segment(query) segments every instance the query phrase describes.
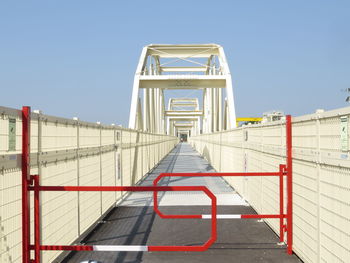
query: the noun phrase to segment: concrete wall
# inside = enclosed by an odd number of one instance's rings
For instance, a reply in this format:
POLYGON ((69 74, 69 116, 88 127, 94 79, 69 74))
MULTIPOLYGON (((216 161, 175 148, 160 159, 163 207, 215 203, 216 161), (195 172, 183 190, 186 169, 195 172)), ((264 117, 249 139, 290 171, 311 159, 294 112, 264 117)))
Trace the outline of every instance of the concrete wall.
MULTIPOLYGON (((174 137, 146 133, 114 126, 106 126, 95 123, 91 123, 32 113, 31 130, 31 174, 40 174, 41 184, 46 185, 118 186, 122 185, 126 186, 135 184, 169 152, 179 140, 174 137)), ((0 106, 0 262, 21 262, 21 146, 21 136, 22 130, 21 111, 0 106)), ((42 243, 47 244, 70 244, 86 231, 121 198, 121 192, 43 192, 41 196, 42 204, 42 243)), ((59 252, 43 252, 43 262, 50 262, 58 256, 59 252)))
MULTIPOLYGON (((336 110, 293 118, 293 200, 294 220, 293 224, 294 252, 305 262, 350 262, 350 157, 349 153, 350 115, 350 107, 336 110)), ((285 123, 282 121, 269 124, 252 125, 228 131, 197 136, 189 139, 191 143, 219 172, 232 172, 245 171, 249 172, 268 171, 278 171, 278 164, 285 163, 285 123)), ((268 177, 227 177, 227 181, 255 208, 258 213, 275 214, 279 213, 278 198, 278 178, 268 177)), ((268 224, 278 233, 279 224, 277 219, 268 219, 268 224)))

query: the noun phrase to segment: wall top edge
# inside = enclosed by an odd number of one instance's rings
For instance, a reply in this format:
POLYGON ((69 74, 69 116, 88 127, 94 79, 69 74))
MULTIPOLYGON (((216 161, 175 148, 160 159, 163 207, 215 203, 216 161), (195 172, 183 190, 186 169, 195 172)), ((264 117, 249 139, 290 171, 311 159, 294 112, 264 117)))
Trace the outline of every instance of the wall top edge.
MULTIPOLYGON (((172 137, 165 134, 159 134, 141 131, 119 126, 113 125, 107 125, 91 122, 83 121, 75 119, 71 119, 38 113, 31 111, 31 120, 40 120, 44 122, 55 123, 66 125, 70 125, 75 126, 78 124, 81 126, 85 126, 94 128, 98 129, 109 130, 117 130, 121 131, 137 133, 144 134, 159 136, 165 136, 172 137)), ((0 106, 0 119, 1 115, 6 116, 17 118, 22 118, 22 111, 18 109, 11 108, 2 106, 0 106)))
POLYGON ((21 119, 22 115, 22 111, 20 110, 6 107, 0 106, 0 115, 4 115, 12 117, 20 117, 21 119))
POLYGON ((322 112, 318 112, 310 114, 294 117, 293 116, 293 121, 296 122, 300 122, 307 121, 315 119, 332 118, 334 117, 350 115, 350 107, 348 106, 349 107, 345 107, 327 111, 322 112))

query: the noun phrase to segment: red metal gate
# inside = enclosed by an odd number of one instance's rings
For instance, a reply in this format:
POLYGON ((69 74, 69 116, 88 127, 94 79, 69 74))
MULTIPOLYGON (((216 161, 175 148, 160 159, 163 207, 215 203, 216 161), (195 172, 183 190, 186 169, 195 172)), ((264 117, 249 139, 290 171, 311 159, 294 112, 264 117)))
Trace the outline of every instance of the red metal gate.
MULTIPOLYGON (((204 186, 39 186, 39 179, 38 175, 34 175, 34 186, 29 186, 29 191, 34 191, 35 200, 34 205, 34 212, 35 216, 34 221, 35 237, 34 246, 30 246, 30 250, 34 250, 35 257, 33 262, 40 263, 40 251, 45 250, 53 250, 98 251, 206 251, 216 240, 217 235, 216 220, 217 216, 216 205, 216 198, 210 190, 204 186), (203 245, 199 246, 149 246, 141 245, 139 246, 131 245, 78 245, 74 246, 70 245, 41 245, 40 234, 40 206, 39 193, 42 191, 122 191, 136 192, 151 191, 203 191, 211 200, 212 207, 211 214, 211 236, 203 245)), ((175 216, 168 218, 176 218, 175 216)))
MULTIPOLYGON (((284 242, 284 232, 287 232, 287 253, 292 255, 292 245, 293 241, 292 226, 292 215, 293 217, 292 206, 292 133, 291 116, 287 114, 286 119, 286 165, 280 163, 278 172, 268 172, 246 173, 162 173, 154 180, 153 185, 157 186, 160 180, 165 177, 214 177, 229 176, 227 177, 236 176, 279 176, 279 214, 231 214, 217 215, 217 219, 234 219, 269 218, 279 218, 280 222, 280 242, 284 242), (287 214, 284 213, 284 192, 283 177, 287 176, 287 214), (285 221, 286 218, 286 225, 285 221)), ((155 190, 154 195, 154 210, 161 218, 198 218, 207 219, 211 218, 210 215, 167 215, 162 213, 159 209, 157 192, 155 190)))

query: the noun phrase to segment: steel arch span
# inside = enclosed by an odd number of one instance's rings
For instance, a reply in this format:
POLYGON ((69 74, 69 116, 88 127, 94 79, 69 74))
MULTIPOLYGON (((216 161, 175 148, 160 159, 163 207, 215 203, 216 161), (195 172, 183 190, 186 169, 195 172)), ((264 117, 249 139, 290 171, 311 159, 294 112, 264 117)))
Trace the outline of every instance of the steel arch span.
POLYGON ((216 44, 188 44, 184 45, 152 44, 143 48, 135 74, 129 120, 129 128, 147 131, 149 132, 176 135, 180 137, 181 134, 196 135, 203 133, 209 133, 234 128, 236 123, 236 119, 231 74, 228 66, 223 47, 216 44), (168 98, 165 93, 170 90, 178 90, 180 94, 193 90, 200 90, 200 95, 196 98, 183 96, 178 98, 168 98), (166 109, 166 99, 168 99, 168 106, 166 109))

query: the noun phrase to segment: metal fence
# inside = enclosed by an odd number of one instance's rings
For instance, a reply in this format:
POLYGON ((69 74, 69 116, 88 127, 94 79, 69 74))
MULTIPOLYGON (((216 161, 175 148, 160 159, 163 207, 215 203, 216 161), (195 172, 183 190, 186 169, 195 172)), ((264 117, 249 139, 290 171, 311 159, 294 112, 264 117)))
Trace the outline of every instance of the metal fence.
MULTIPOLYGON (((164 135, 146 133, 117 126, 108 126, 97 123, 84 122, 77 119, 68 119, 44 115, 39 113, 31 113, 31 174, 40 174, 41 184, 45 185, 96 186, 133 186, 166 155, 178 142, 177 138, 164 135)), ((22 249, 21 242, 22 238, 21 227, 21 185, 22 111, 14 109, 0 107, 0 262, 21 262, 22 249)), ((41 217, 42 242, 52 244, 70 244, 88 232, 101 217, 108 212, 125 193, 119 192, 43 192, 41 196, 43 213, 41 217)), ((43 253, 42 262, 51 262, 59 255, 58 251, 43 253)))
MULTIPOLYGON (((305 262, 350 262, 350 167, 349 138, 350 107, 293 118, 292 125, 293 137, 293 248, 295 253, 305 262)), ((250 125, 233 130, 191 137, 190 142, 214 167, 218 172, 241 172, 272 171, 280 163, 285 163, 285 121, 280 121, 268 124, 250 125)), ((227 177, 226 179, 254 208, 259 213, 278 213, 279 205, 278 178, 268 177, 227 177)), ((278 220, 270 219, 265 220, 277 234, 279 226, 278 220)))

